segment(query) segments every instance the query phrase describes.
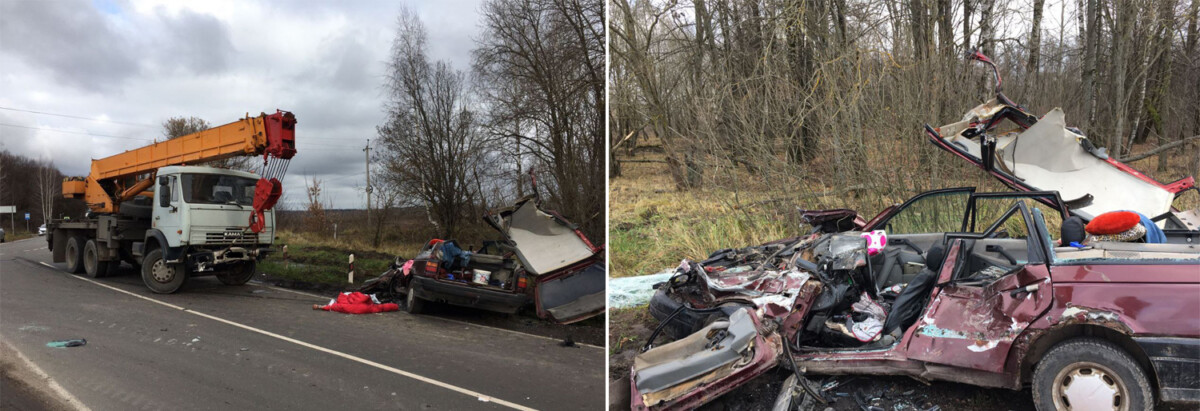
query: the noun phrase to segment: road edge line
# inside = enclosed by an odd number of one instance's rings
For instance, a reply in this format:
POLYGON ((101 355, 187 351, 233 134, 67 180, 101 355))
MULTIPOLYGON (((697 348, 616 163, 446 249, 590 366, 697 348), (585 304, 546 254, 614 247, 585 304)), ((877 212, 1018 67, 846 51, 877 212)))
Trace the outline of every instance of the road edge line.
POLYGON ((91 411, 90 408, 63 387, 57 383, 57 381, 49 375, 21 352, 15 345, 7 342, 0 339, 0 343, 12 350, 17 358, 24 363, 27 368, 31 371, 39 378, 43 380, 48 388, 76 410, 81 411, 91 411))
MULTIPOLYGON (((475 398, 482 402, 490 402, 510 408, 525 411, 537 411, 533 408, 524 406, 433 379, 359 357, 267 331, 197 311, 178 306, 140 295, 115 287, 100 283, 90 279, 75 275, 69 275, 71 277, 151 302, 172 308, 250 331, 343 358, 426 383, 475 398)), ((42 262, 38 262, 48 267, 54 267, 42 262)))

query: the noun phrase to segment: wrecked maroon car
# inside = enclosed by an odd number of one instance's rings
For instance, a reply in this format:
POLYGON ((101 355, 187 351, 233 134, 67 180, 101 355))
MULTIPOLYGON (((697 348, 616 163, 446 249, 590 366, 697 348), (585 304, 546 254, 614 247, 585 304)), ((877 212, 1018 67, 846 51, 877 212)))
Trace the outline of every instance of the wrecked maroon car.
POLYGON ((431 239, 411 261, 407 270, 399 260, 386 273, 364 285, 364 292, 380 291, 404 296, 406 311, 415 314, 421 313, 426 303, 435 302, 512 314, 532 303, 539 317, 558 323, 572 323, 596 316, 604 311, 607 273, 603 248, 593 245, 575 225, 553 211, 543 210, 534 195, 516 201, 514 206, 490 211, 484 215, 484 220, 503 235, 499 241, 493 241, 474 251, 463 250, 454 240, 431 239))
POLYGON ((803 374, 905 375, 924 380, 943 380, 1014 389, 1031 386, 1038 409, 1151 409, 1159 398, 1164 401, 1200 401, 1200 249, 1189 236, 1172 235, 1170 244, 1094 242, 1084 247, 1060 247, 1046 221, 1059 224, 1070 212, 1055 192, 980 193, 966 187, 924 193, 871 219, 861 230, 887 230, 887 245, 873 252, 859 229, 837 232, 838 213, 824 213, 812 234, 739 250, 720 250, 703 263, 684 262, 650 302, 651 311, 664 325, 678 323, 677 330, 696 330, 671 343, 648 347, 635 360, 631 371, 632 409, 690 409, 714 399, 781 363, 797 371, 800 383, 786 387, 780 403, 787 404, 807 396, 819 402, 827 400, 804 384, 803 374))

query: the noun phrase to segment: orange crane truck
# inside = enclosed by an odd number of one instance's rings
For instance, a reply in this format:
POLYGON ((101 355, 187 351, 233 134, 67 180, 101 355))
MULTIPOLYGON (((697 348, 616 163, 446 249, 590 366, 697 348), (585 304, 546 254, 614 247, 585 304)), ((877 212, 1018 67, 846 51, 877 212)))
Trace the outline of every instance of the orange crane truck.
POLYGON ((156 293, 172 293, 180 289, 187 277, 214 275, 225 285, 239 285, 248 282, 255 273, 256 263, 270 252, 274 237, 274 206, 282 192, 281 182, 289 161, 296 154, 294 134, 295 118, 291 112, 279 111, 271 115, 248 116, 235 122, 92 161, 90 175, 63 179, 63 197, 85 200, 88 210, 82 219, 53 220, 47 226, 47 239, 55 263, 65 262, 69 273, 85 273, 92 278, 106 276, 124 260, 137 268, 146 286, 156 293), (222 168, 194 165, 238 156, 262 156, 259 174, 222 168))

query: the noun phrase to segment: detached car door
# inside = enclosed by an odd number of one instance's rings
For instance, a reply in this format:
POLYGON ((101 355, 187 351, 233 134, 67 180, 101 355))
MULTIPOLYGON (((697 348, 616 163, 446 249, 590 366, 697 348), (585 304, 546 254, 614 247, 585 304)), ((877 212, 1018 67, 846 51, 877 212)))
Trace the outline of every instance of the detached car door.
POLYGON ((1031 322, 1050 307, 1052 295, 1045 249, 1047 240, 1033 223, 1029 209, 1022 203, 1016 203, 1019 214, 1023 219, 1028 234, 1026 238, 1028 250, 1026 261, 984 284, 969 279, 972 255, 971 245, 981 246, 990 233, 985 233, 975 240, 964 234, 953 240, 947 262, 952 267, 945 267, 923 316, 914 326, 915 330, 907 348, 908 358, 934 363, 993 372, 1003 372, 1009 352, 1015 338, 1023 332, 1031 322))
POLYGON ((572 323, 598 315, 604 311, 606 302, 605 292, 607 273, 602 249, 593 245, 576 226, 558 215, 541 210, 532 199, 525 199, 512 208, 490 217, 495 226, 503 232, 524 267, 526 272, 534 281, 533 292, 539 316, 560 323, 572 323))

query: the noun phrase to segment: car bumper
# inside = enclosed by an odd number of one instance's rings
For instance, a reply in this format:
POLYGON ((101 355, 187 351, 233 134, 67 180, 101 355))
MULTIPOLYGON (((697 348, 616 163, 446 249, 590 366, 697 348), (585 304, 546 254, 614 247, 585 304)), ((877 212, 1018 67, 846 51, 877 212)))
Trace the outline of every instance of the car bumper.
POLYGON ((1200 338, 1145 337, 1133 338, 1145 352, 1149 358, 1158 380, 1160 398, 1164 401, 1175 401, 1200 402, 1200 338))
POLYGON ((525 294, 482 289, 463 285, 449 284, 426 277, 414 276, 411 284, 411 288, 417 297, 429 301, 440 302, 454 305, 507 313, 514 313, 522 307, 530 302, 529 297, 525 294))

